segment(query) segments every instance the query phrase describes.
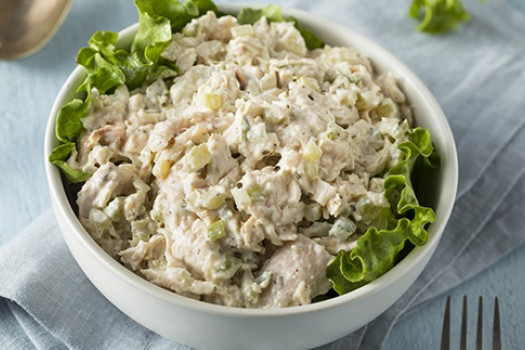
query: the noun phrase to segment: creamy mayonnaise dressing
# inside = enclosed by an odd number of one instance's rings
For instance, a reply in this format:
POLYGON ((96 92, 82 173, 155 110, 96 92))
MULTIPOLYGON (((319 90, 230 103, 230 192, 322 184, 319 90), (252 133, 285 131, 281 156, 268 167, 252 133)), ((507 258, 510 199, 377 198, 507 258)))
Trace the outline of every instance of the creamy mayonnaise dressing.
POLYGON ((372 207, 389 207, 383 188, 383 177, 386 171, 400 160, 399 143, 406 141, 410 114, 405 98, 391 75, 376 76, 368 59, 351 48, 329 47, 308 52, 303 38, 292 23, 268 23, 264 17, 253 25, 238 25, 232 16, 217 17, 211 11, 186 26, 182 33, 176 34, 161 56, 179 66, 180 75, 169 81, 159 80, 131 92, 123 85, 110 95, 101 95, 93 89, 89 114, 83 120, 85 129, 69 162, 73 168, 93 174, 78 194, 79 217, 82 223, 101 247, 131 270, 158 285, 185 296, 228 306, 266 308, 308 304, 316 296, 326 293, 331 287, 325 276, 326 267, 340 249, 351 250, 368 225, 366 212, 372 207))

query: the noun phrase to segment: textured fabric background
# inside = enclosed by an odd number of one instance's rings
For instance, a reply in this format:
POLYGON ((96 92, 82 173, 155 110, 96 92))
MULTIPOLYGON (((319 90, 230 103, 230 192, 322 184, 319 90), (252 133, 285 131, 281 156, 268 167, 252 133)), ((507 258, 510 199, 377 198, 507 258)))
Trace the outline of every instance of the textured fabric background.
MULTIPOLYGON (((525 287, 525 272, 519 266, 523 264, 525 233, 521 220, 525 215, 525 156, 523 151, 525 144, 525 3, 521 0, 480 2, 464 0, 473 18, 457 32, 441 36, 422 35, 414 30, 415 23, 406 17, 409 1, 374 0, 326 0, 322 2, 298 0, 277 2, 287 7, 300 8, 349 26, 373 39, 407 64, 427 85, 441 104, 455 134, 460 159, 460 182, 456 207, 442 240, 428 267, 412 288, 391 309, 363 329, 321 349, 417 349, 438 347, 444 292, 457 296, 468 292, 473 303, 478 294, 502 297, 503 344, 517 350, 525 345, 525 335, 520 330, 525 321, 525 305, 516 291, 525 287), (503 257, 504 262, 491 266, 503 257), (389 336, 393 324, 398 324, 389 336)), ((74 66, 74 56, 96 29, 117 31, 137 21, 136 11, 131 1, 77 0, 58 34, 42 51, 24 61, 0 62, 0 168, 2 172, 0 183, 0 301, 0 344, 7 349, 57 348, 90 349, 142 349, 185 348, 153 334, 126 317, 106 301, 83 275, 69 253, 55 224, 53 215, 49 210, 22 233, 18 233, 50 205, 43 169, 43 130, 55 95, 74 66)))

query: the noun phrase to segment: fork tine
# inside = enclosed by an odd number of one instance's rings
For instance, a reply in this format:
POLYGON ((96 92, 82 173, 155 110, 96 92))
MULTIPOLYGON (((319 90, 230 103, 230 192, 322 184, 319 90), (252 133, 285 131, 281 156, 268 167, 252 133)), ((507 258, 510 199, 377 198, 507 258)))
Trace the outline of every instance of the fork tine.
POLYGON ((461 328, 460 345, 460 350, 466 350, 467 338, 467 296, 465 295, 463 299, 462 318, 461 328))
POLYGON ((497 296, 495 299, 494 310, 493 331, 493 350, 501 350, 501 336, 500 323, 499 302, 497 296))
POLYGON ((483 303, 482 296, 479 297, 478 310, 477 330, 476 341, 476 350, 482 350, 482 337, 483 317, 483 303))
POLYGON ((441 350, 450 350, 450 302, 451 298, 452 297, 448 296, 446 301, 446 305, 445 310, 443 322, 442 336, 441 343, 441 350))

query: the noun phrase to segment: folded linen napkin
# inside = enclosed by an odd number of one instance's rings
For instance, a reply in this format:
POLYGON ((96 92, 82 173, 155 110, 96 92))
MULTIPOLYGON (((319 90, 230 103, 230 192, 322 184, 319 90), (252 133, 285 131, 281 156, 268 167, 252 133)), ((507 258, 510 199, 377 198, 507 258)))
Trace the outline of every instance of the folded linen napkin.
MULTIPOLYGON (((397 320, 415 307, 453 287, 481 271, 525 242, 521 221, 525 214, 523 203, 525 196, 525 154, 521 151, 525 145, 525 102, 523 95, 525 84, 525 46, 522 38, 525 31, 525 15, 509 1, 474 4, 469 8, 474 20, 453 34, 441 36, 428 36, 415 32, 413 23, 406 19, 406 7, 398 5, 393 6, 389 0, 379 0, 372 2, 334 0, 321 2, 298 1, 284 2, 284 6, 301 8, 349 25, 383 45, 411 67, 431 89, 443 107, 456 137, 460 162, 460 184, 456 206, 448 226, 434 256, 420 278, 394 306, 366 327, 321 349, 378 349, 397 320)), ((90 349, 187 349, 145 329, 114 308, 87 280, 69 253, 56 225, 52 212, 48 211, 22 233, 0 248, 0 342, 7 349, 57 348, 90 349)))

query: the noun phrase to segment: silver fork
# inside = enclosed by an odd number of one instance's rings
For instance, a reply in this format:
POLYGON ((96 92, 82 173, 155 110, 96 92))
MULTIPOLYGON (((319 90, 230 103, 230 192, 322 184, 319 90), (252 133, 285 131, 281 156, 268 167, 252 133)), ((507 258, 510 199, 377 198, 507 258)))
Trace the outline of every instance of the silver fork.
MULTIPOLYGON (((492 342, 492 350, 501 350, 501 338, 500 319, 498 298, 496 297, 494 301, 493 329, 492 342)), ((444 316, 443 325, 441 344, 441 350, 450 350, 450 295, 447 298, 444 316)), ((476 338, 476 350, 482 350, 483 326, 483 300, 480 295, 478 303, 477 325, 476 338)), ((460 344, 460 350, 466 350, 467 342, 467 297, 464 295, 463 302, 461 327, 460 344)))

